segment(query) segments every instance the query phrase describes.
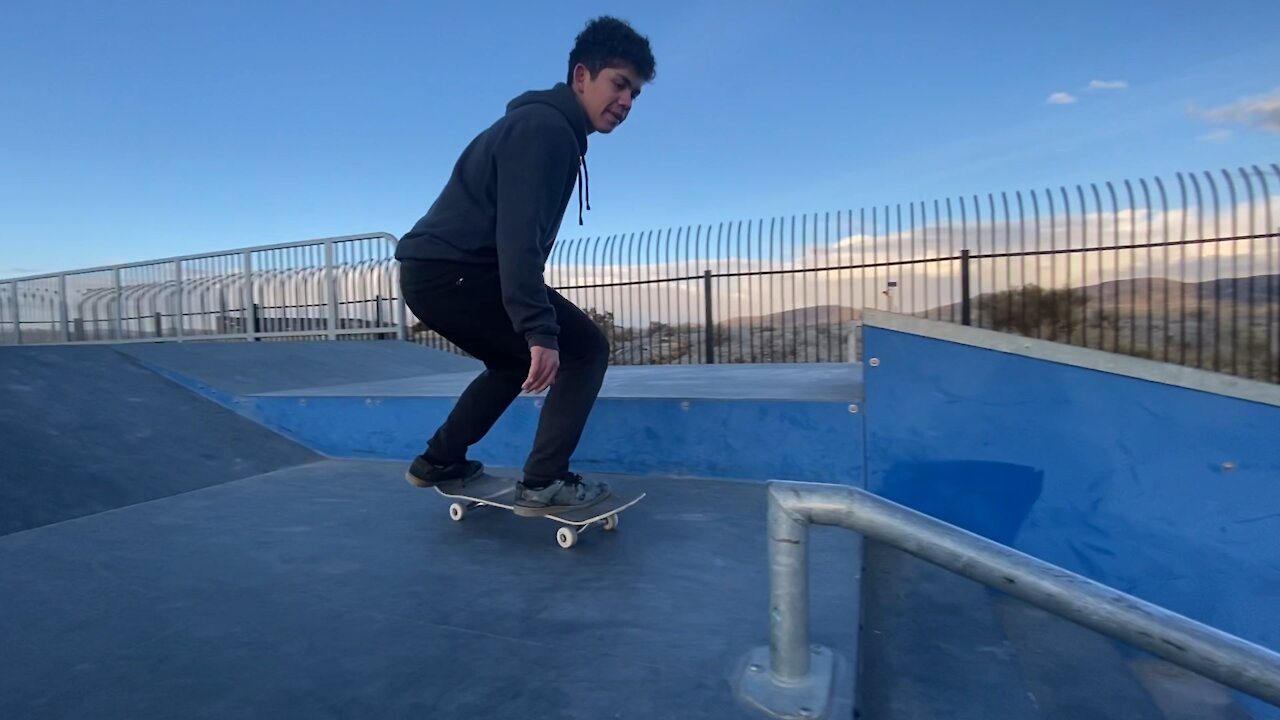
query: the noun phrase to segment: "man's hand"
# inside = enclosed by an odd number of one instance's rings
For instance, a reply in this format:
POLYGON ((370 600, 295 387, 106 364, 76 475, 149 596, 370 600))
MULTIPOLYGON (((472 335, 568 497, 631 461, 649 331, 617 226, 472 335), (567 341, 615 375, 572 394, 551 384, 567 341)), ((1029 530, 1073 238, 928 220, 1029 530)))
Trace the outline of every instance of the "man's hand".
POLYGON ((557 377, 559 366, 559 351, 539 346, 530 347, 531 357, 530 372, 522 387, 523 392, 540 393, 554 383, 557 377))

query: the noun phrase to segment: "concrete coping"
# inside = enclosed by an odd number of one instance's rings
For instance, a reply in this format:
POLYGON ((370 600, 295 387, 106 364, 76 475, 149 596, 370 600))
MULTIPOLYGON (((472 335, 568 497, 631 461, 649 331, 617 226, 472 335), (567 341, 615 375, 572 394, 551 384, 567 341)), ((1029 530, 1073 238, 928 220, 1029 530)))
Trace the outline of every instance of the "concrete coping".
POLYGON ((1280 386, 1195 368, 995 331, 867 308, 863 312, 863 325, 883 329, 1077 367, 1274 406, 1280 408, 1280 386))

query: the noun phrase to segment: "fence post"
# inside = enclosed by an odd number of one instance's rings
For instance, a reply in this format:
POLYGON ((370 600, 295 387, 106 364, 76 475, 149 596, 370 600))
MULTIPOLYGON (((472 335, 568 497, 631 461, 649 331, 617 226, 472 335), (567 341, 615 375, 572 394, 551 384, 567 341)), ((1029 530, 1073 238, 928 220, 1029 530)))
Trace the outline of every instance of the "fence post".
POLYGON ((124 340, 123 324, 124 306, 120 267, 113 268, 113 286, 115 297, 115 316, 113 326, 114 335, 116 340, 124 340))
POLYGON ((715 338, 713 296, 713 282, 711 270, 704 270, 705 332, 706 363, 715 364, 715 338))
POLYGON ((22 345, 22 337, 20 321, 19 298, 19 283, 15 281, 10 284, 12 291, 12 300, 11 313, 14 330, 15 344, 22 345))
POLYGON ((177 260, 175 264, 176 304, 175 310, 176 314, 175 322, 176 336, 180 343, 184 336, 185 314, 182 260, 177 260))
POLYGON ((63 342, 69 343, 71 339, 69 317, 69 308, 67 294, 67 282, 65 274, 59 274, 59 323, 63 342))
POLYGON ((328 339, 332 341, 337 339, 338 322, 339 322, 336 269, 334 263, 334 250, 333 243, 330 239, 324 243, 324 255, 327 296, 327 313, 328 339))
POLYGON ((961 291, 962 295, 961 304, 962 325, 971 326, 970 276, 970 251, 967 249, 962 249, 961 254, 961 291))
POLYGON ((395 301, 396 325, 396 336, 398 340, 403 341, 408 339, 406 308, 402 293, 397 292, 395 301))
POLYGON ((245 250, 243 254, 243 285, 241 302, 242 306, 242 321, 245 337, 251 341, 257 341, 252 313, 254 292, 253 283, 252 250, 245 250))
POLYGON ((399 241, 389 235, 388 241, 392 250, 392 257, 390 264, 393 269, 388 288, 391 292, 391 298, 394 302, 394 320, 396 324, 396 339, 403 341, 408 339, 406 307, 399 283, 399 263, 394 258, 394 251, 399 241))

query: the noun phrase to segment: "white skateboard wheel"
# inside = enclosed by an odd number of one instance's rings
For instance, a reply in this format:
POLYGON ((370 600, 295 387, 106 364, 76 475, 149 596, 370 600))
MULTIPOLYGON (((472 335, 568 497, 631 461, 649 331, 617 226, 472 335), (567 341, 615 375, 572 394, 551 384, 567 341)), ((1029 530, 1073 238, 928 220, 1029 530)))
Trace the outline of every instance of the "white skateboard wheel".
POLYGON ((619 522, 619 516, 615 514, 605 517, 603 524, 603 528, 607 531, 613 531, 617 529, 619 522))
POLYGON ((449 516, 454 521, 461 521, 465 515, 466 509, 459 503, 452 503, 449 507, 449 516))
POLYGON ((574 529, 567 527, 562 527, 557 532, 556 536, 558 544, 563 548, 569 548, 575 545, 577 541, 577 533, 574 529))

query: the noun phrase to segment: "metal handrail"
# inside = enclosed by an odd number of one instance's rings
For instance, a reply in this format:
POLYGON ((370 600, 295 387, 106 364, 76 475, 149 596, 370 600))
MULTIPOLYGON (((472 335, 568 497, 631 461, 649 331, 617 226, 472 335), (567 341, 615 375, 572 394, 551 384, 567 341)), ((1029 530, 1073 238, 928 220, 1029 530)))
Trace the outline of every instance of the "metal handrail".
POLYGON ((822 696, 815 696, 815 688, 830 688, 830 678, 815 678, 808 629, 808 534, 811 523, 842 527, 889 545, 1115 639, 1125 642, 1225 685, 1280 706, 1280 654, 895 503, 856 487, 775 481, 768 486, 768 547, 770 570, 770 637, 767 674, 755 667, 752 682, 742 684, 743 699, 774 714, 794 714, 796 695, 804 695, 805 709, 820 717, 822 696))

